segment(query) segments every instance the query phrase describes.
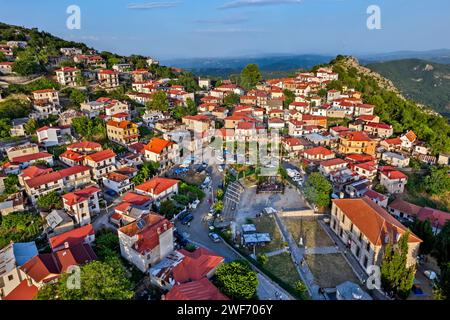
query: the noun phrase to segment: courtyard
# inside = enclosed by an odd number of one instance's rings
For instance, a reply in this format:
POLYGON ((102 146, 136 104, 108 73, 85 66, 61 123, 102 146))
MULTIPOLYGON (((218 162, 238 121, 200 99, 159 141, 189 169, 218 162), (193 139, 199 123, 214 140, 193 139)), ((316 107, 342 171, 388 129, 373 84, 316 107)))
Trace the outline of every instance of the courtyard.
POLYGON ((281 219, 285 225, 292 236, 297 243, 299 243, 301 237, 303 240, 303 245, 309 248, 328 247, 335 246, 335 244, 326 233, 315 219, 309 218, 286 217, 281 219))

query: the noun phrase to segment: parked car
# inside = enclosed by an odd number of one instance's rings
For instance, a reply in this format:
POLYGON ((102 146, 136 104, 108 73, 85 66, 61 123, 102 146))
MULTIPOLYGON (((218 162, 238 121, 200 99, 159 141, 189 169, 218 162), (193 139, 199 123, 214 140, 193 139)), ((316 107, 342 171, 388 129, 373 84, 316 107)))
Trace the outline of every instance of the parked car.
POLYGON ((118 195, 118 193, 116 191, 109 189, 105 191, 105 195, 106 194, 111 197, 117 197, 118 195))
POLYGON ((196 209, 198 205, 200 202, 200 200, 196 199, 198 200, 196 200, 191 204, 191 208, 196 209))
POLYGON ((215 243, 221 242, 220 241, 220 237, 215 233, 209 233, 209 236, 211 240, 215 243))
POLYGON ((225 171, 224 170, 223 166, 221 165, 218 166, 218 171, 221 172, 225 171))
POLYGON ((181 222, 184 225, 186 225, 190 223, 194 218, 194 217, 190 212, 189 214, 185 216, 181 222))

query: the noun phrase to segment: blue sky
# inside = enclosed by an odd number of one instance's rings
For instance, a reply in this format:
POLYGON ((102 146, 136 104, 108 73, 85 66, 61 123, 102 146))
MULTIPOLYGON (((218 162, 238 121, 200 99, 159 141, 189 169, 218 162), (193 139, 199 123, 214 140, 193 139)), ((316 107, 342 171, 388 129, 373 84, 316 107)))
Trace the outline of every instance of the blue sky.
POLYGON ((222 57, 276 53, 357 54, 389 52, 403 50, 424 50, 450 48, 450 1, 446 0, 165 0, 158 1, 125 0, 0 0, 0 21, 28 27, 36 27, 69 40, 81 41, 100 50, 106 50, 124 54, 134 53, 154 56, 161 59, 192 57, 222 57), (381 10, 382 30, 369 30, 366 26, 368 5, 377 4, 381 10), (74 4, 81 8, 81 30, 66 29, 67 7, 74 4))

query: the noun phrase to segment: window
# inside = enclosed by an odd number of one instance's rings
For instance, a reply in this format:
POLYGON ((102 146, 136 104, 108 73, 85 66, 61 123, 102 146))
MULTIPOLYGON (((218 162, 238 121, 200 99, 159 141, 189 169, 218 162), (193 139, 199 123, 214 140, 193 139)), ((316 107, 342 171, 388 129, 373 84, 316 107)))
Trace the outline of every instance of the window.
POLYGON ((363 237, 362 232, 360 232, 359 237, 359 239, 358 239, 360 243, 362 240, 362 235, 363 237))
POLYGON ((368 263, 368 259, 366 255, 364 258, 364 263, 363 261, 364 268, 367 268, 368 263))
POLYGON ((353 232, 353 223, 351 223, 350 232, 353 232))
POLYGON ((371 246, 370 242, 367 242, 366 246, 366 250, 369 251, 370 251, 371 246))
POLYGON ((357 258, 358 257, 359 259, 360 255, 360 247, 357 247, 356 250, 355 254, 357 258))
POLYGON ((342 218, 342 223, 345 223, 345 216, 343 213, 342 218))
POLYGON ((8 277, 8 281, 12 281, 14 278, 14 276, 13 275, 9 275, 8 277))

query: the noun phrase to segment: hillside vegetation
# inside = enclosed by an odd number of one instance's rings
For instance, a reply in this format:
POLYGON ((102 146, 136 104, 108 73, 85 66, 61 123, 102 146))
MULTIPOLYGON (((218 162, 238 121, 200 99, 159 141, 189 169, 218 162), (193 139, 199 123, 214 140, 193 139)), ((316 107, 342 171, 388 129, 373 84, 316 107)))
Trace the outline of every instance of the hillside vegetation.
POLYGON ((330 63, 335 72, 339 73, 339 81, 332 82, 329 87, 340 89, 345 86, 355 89, 363 93, 363 97, 366 102, 376 106, 375 113, 380 116, 381 121, 389 123, 393 125, 395 133, 399 134, 411 129, 418 135, 419 139, 427 142, 434 154, 450 152, 450 126, 447 119, 439 115, 429 112, 412 101, 405 98, 397 92, 390 81, 384 79, 378 74, 364 67, 360 66, 356 59, 348 57, 339 56, 330 63))
POLYGON ((431 107, 436 111, 450 118, 450 65, 441 64, 417 59, 405 59, 400 60, 376 63, 367 65, 369 68, 379 73, 393 82, 401 91, 405 96, 417 102, 431 107))

